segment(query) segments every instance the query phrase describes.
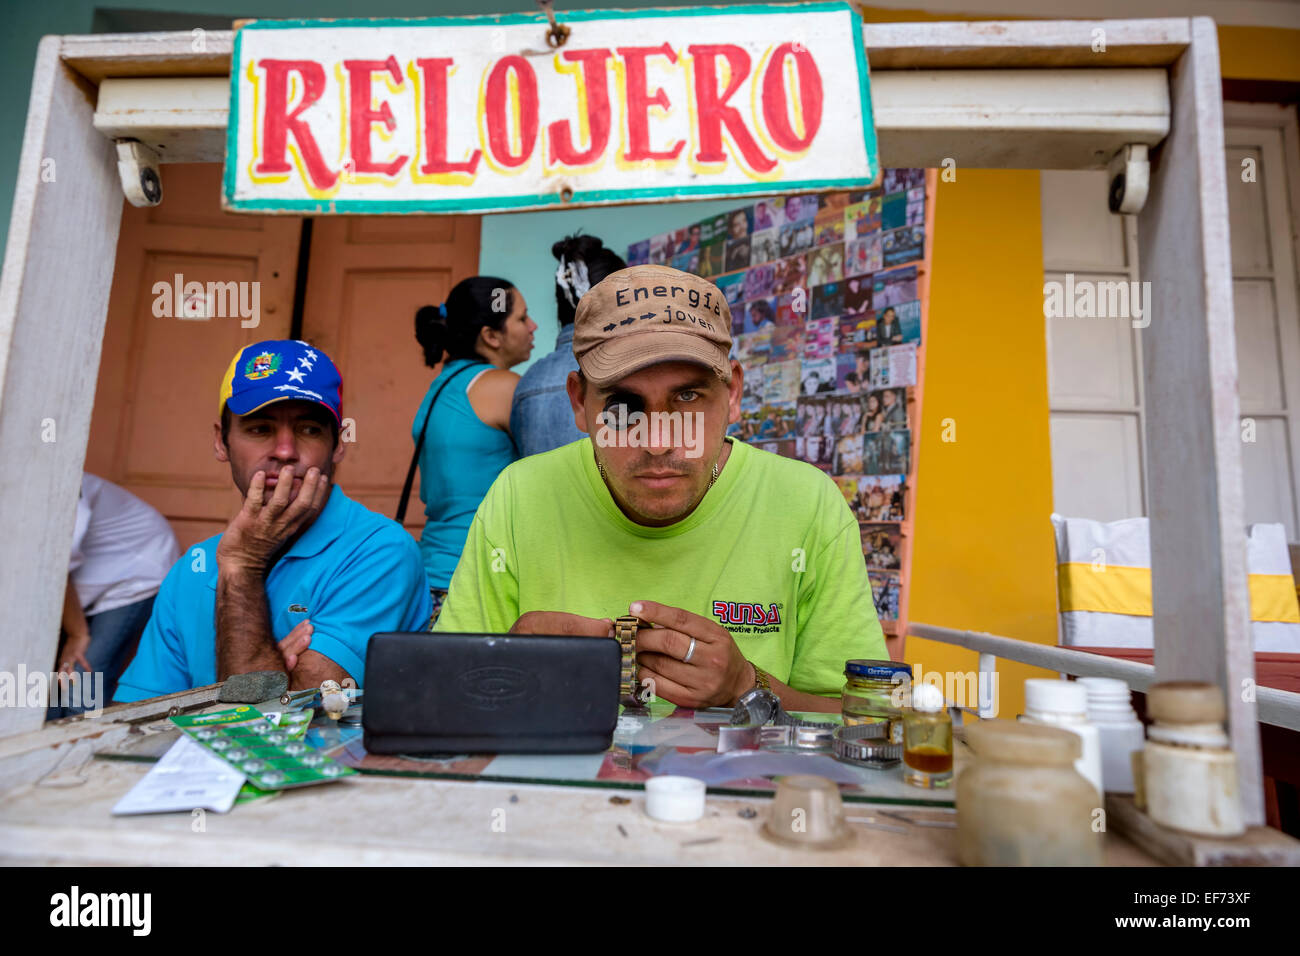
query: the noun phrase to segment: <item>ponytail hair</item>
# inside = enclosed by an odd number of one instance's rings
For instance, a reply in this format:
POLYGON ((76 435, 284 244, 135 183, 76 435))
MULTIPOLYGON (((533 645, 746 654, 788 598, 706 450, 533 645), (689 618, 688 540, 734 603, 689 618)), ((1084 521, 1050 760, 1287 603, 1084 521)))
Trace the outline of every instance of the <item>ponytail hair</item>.
POLYGON ((604 247, 601 238, 576 233, 552 244, 552 254, 561 263, 557 270, 555 295, 558 321, 561 326, 573 324, 578 302, 587 291, 612 273, 628 268, 626 262, 613 251, 604 247))
POLYGON ((509 281, 494 276, 476 276, 462 280, 452 290, 445 303, 439 306, 426 305, 418 309, 415 315, 415 335, 423 350, 425 364, 432 369, 441 362, 459 359, 487 359, 477 351, 480 329, 488 328, 500 331, 514 306, 516 289, 509 281))

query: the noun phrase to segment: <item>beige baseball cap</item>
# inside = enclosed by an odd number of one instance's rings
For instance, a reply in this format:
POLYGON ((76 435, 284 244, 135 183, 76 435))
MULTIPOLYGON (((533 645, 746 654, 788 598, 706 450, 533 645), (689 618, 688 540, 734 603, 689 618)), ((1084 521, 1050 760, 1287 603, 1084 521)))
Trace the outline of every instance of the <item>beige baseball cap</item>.
POLYGON ((693 362, 713 369, 724 382, 730 382, 731 311, 723 293, 708 280, 663 265, 641 265, 614 272, 589 290, 580 300, 575 315, 573 349, 586 380, 602 388, 648 366, 669 361, 693 362))

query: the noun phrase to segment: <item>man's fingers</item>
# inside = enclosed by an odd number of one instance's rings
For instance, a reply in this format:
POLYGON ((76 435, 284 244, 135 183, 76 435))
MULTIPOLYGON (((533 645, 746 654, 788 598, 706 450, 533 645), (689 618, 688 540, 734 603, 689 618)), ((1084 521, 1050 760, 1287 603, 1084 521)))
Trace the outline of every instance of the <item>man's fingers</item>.
POLYGON ((259 470, 252 478, 244 504, 244 512, 250 516, 255 516, 262 509, 264 498, 266 473, 259 470))
POLYGON ((722 628, 715 622, 702 616, 691 613, 683 609, 661 604, 656 602, 643 600, 630 604, 629 612, 646 621, 691 635, 702 641, 709 642, 717 639, 717 632, 722 628))
POLYGON ((288 504, 279 517, 286 533, 292 534, 304 520, 310 516, 321 475, 320 470, 314 467, 307 470, 304 476, 296 498, 288 504))
POLYGON ((704 674, 701 669, 664 654, 640 652, 637 654, 638 668, 638 676, 642 677, 648 672, 661 675, 682 688, 689 688, 692 694, 698 694, 703 689, 697 686, 697 679, 704 674))
POLYGON ((299 655, 310 646, 312 634, 314 630, 310 621, 304 621, 296 625, 287 636, 278 643, 282 652, 291 652, 299 655))
MULTIPOLYGON (((650 628, 637 631, 637 652, 655 652, 681 663, 690 649, 691 635, 665 628, 650 628)), ((692 658, 693 662, 698 660, 700 649, 697 645, 696 651, 692 658)), ((708 643, 698 639, 696 643, 708 643)))
POLYGON ((313 631, 313 627, 310 620, 304 620, 295 626, 277 645, 285 664, 286 670, 293 671, 297 664, 299 656, 309 648, 313 631))
POLYGON ((268 516, 273 517, 277 516, 283 512, 289 503, 289 497, 292 491, 292 485, 294 474, 293 466, 285 465, 279 472, 275 489, 270 499, 266 504, 265 509, 268 516))
POLYGON ((694 692, 663 674, 650 668, 642 667, 638 671, 638 681, 643 683, 649 679, 651 692, 656 696, 679 706, 696 708, 706 706, 701 698, 694 692))
POLYGON ((77 651, 74 656, 75 663, 79 663, 88 673, 93 669, 83 651, 77 651))
POLYGON ((317 483, 313 499, 311 512, 318 515, 323 509, 329 492, 329 476, 322 472, 317 483))

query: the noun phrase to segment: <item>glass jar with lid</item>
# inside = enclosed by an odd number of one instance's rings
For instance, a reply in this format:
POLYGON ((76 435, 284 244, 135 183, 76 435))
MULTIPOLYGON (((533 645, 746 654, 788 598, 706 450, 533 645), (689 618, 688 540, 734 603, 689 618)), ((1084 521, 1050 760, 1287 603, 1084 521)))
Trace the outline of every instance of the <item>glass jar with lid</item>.
POLYGON ((842 716, 845 725, 851 725, 886 722, 889 726, 889 739, 895 743, 903 743, 902 710, 910 705, 911 666, 905 663, 886 660, 848 660, 845 665, 846 682, 842 694, 842 716))
POLYGON ((966 727, 966 741, 975 754, 974 763, 958 775, 956 784, 957 832, 961 863, 968 865, 993 866, 1100 866, 1102 861, 1102 834, 1095 827, 1100 802, 1096 789, 1073 766, 1081 751, 1080 738, 1064 729, 990 718, 966 727))

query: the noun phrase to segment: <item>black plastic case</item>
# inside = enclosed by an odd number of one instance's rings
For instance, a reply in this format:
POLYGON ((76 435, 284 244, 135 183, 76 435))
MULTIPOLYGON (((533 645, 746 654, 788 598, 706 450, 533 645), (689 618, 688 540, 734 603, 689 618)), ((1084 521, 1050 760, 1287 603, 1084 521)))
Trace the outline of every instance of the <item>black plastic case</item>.
POLYGON ((379 754, 466 753, 589 753, 605 751, 610 746, 618 715, 621 651, 616 639, 594 637, 425 633, 388 633, 372 636, 367 649, 362 724, 366 751, 379 754))

